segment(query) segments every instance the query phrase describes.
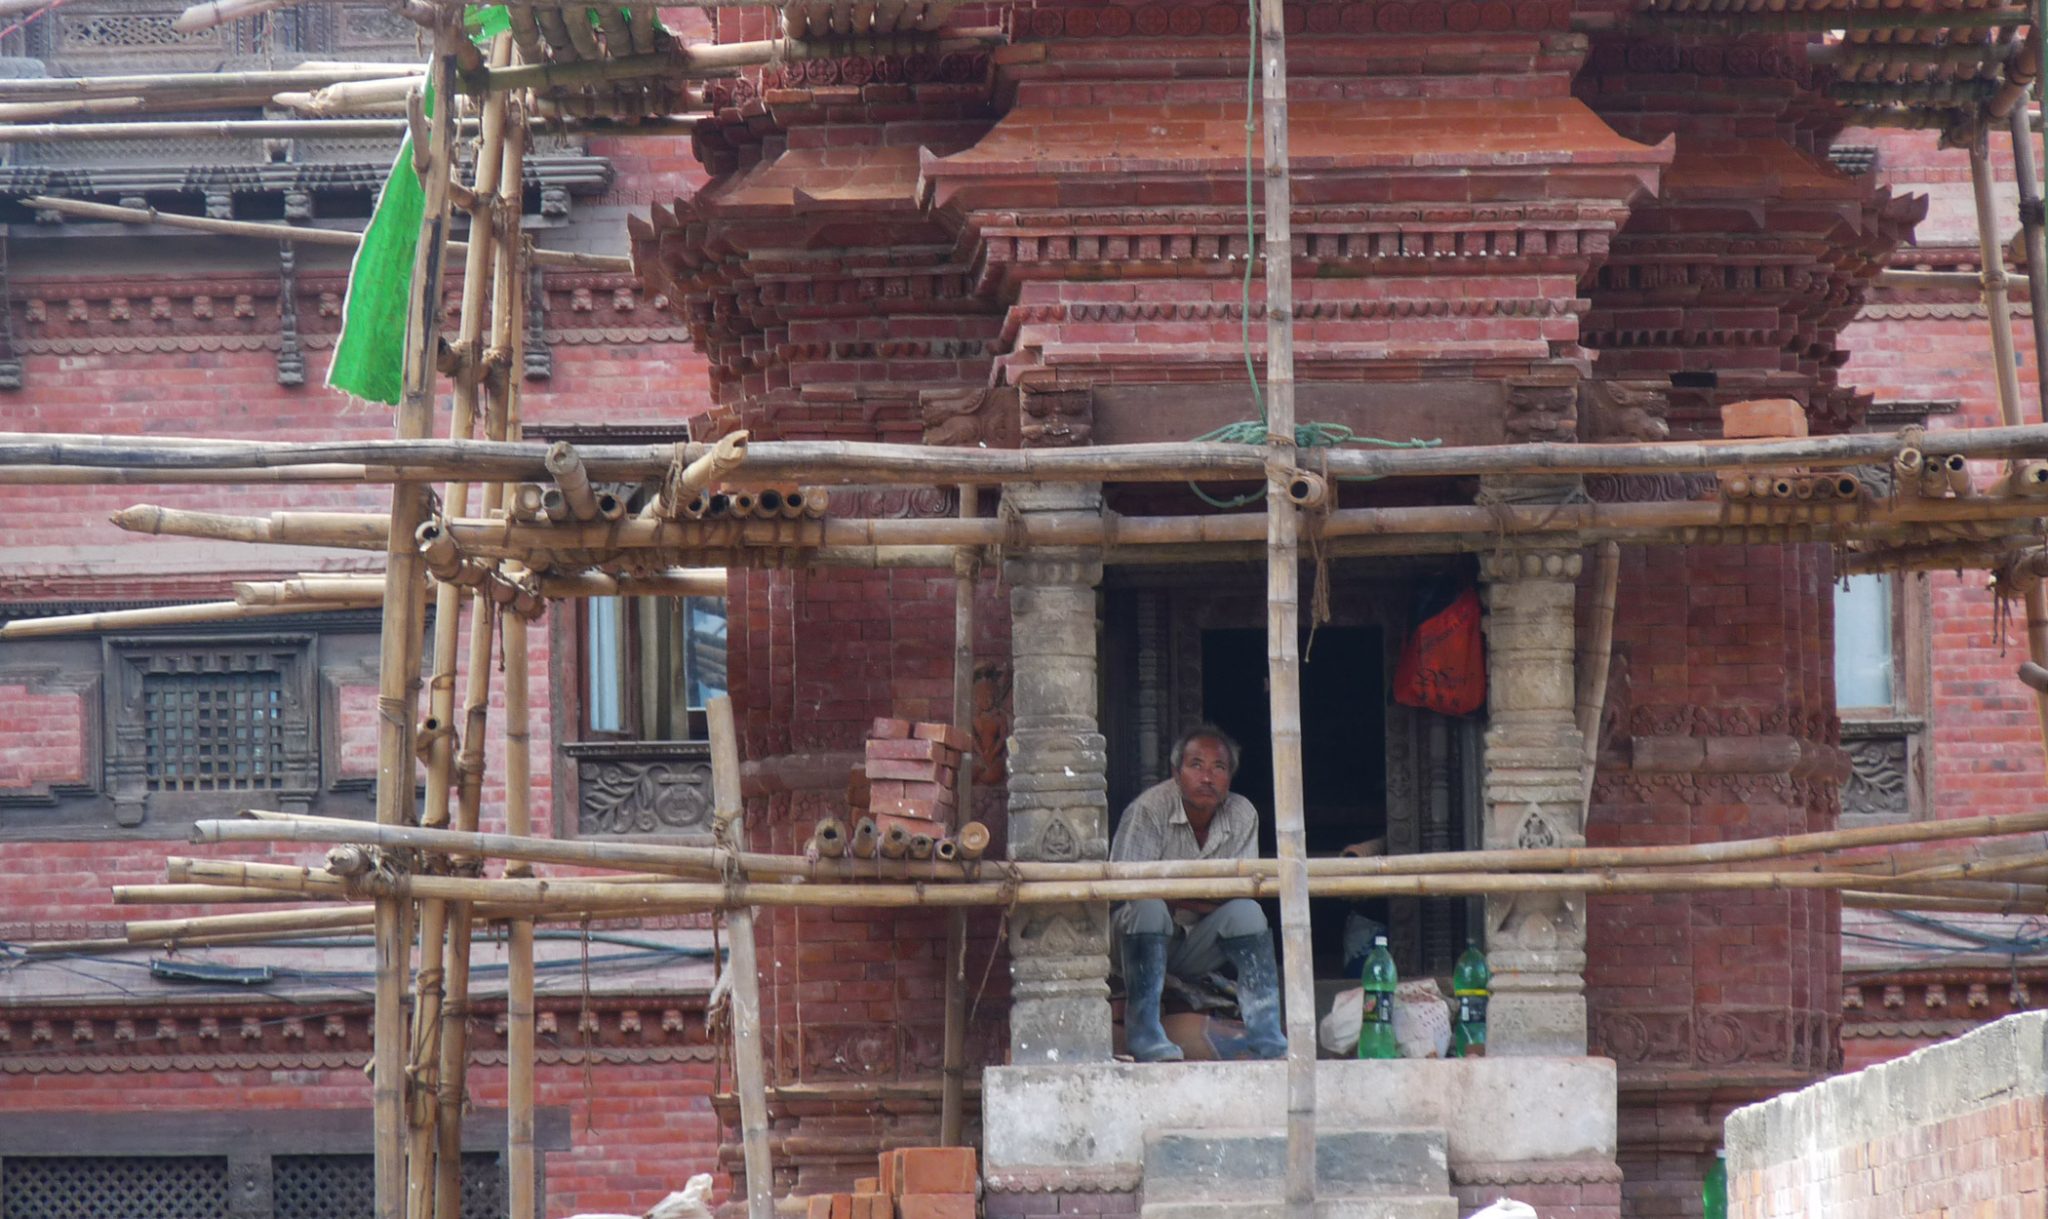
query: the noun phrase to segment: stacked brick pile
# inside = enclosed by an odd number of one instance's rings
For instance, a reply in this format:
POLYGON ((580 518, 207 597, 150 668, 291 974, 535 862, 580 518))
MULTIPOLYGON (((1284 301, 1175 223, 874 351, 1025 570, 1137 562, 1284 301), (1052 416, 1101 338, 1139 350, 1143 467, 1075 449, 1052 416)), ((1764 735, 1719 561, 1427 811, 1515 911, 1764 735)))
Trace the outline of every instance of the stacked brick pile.
POLYGON ((879 1177, 857 1179, 854 1192, 811 1196, 807 1206, 807 1219, 976 1219, 977 1157, 973 1148, 913 1147, 884 1151, 879 1158, 879 1177))
POLYGON ((955 822, 959 768, 969 744, 966 734, 949 724, 881 718, 874 720, 866 746, 864 772, 850 784, 850 803, 854 803, 865 787, 865 812, 873 817, 877 830, 887 834, 892 825, 901 825, 905 832, 939 838, 950 832, 955 822))

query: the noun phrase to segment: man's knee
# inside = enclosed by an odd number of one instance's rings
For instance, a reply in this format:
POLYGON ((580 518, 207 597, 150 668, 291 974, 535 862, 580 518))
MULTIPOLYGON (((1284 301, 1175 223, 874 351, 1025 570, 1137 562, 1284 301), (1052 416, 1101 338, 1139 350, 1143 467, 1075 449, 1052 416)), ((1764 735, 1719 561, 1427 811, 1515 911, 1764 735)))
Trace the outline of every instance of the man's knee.
POLYGON ((1249 899, 1234 899, 1224 903, 1215 913, 1217 933, 1220 938, 1237 938, 1245 936, 1267 934, 1269 930, 1268 920, 1263 909, 1256 901, 1249 899))
POLYGON ((1174 926, 1171 914, 1166 902, 1158 899, 1134 900, 1127 905, 1131 915, 1128 934, 1167 935, 1172 933, 1174 926))

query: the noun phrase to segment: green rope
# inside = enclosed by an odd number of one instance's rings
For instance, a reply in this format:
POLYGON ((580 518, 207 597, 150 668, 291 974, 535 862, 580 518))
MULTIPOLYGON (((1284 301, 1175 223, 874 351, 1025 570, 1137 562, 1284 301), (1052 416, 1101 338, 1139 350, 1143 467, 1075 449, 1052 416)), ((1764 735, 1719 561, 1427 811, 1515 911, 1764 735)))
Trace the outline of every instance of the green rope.
MULTIPOLYGON (((1332 422, 1304 421, 1295 426, 1295 442, 1298 449, 1327 448, 1350 444, 1393 449, 1422 449, 1442 446, 1442 439, 1420 439, 1396 440, 1360 434, 1348 426, 1332 422)), ((1224 425, 1194 438, 1196 442, 1265 444, 1269 425, 1262 419, 1241 421, 1224 425)), ((1192 492, 1209 506, 1221 509, 1238 508, 1255 502, 1267 493, 1264 485, 1242 495, 1226 499, 1212 496, 1191 479, 1189 486, 1192 492)), ((1360 482, 1379 481, 1380 475, 1345 476, 1341 481, 1360 482)))
MULTIPOLYGON (((1265 396, 1257 374, 1251 341, 1252 281, 1259 250, 1255 219, 1254 162, 1257 127, 1257 72, 1260 59, 1260 34, 1258 0, 1247 0, 1248 40, 1244 122, 1245 146, 1244 179, 1246 250, 1241 288, 1241 341, 1243 357, 1257 418, 1224 425, 1194 439, 1198 441, 1246 444, 1265 444, 1269 433, 1265 396)), ((1400 441, 1361 435, 1345 425, 1313 421, 1296 423, 1295 442, 1298 450, 1356 444, 1392 448, 1423 448, 1441 445, 1441 439, 1400 441)), ((1266 486, 1228 500, 1212 496, 1191 480, 1188 486, 1202 502, 1219 509, 1240 508, 1266 495, 1266 486)), ((1379 476, 1355 476, 1345 481, 1374 481, 1379 476)))

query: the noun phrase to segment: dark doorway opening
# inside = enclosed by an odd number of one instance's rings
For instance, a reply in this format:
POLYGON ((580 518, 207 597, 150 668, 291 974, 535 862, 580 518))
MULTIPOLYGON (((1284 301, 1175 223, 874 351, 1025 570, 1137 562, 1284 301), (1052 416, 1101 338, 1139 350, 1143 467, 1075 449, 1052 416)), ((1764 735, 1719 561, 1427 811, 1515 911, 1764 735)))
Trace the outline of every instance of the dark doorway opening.
MULTIPOLYGON (((1385 753, 1386 725, 1385 639, 1377 626, 1324 626, 1301 639, 1304 827, 1310 856, 1333 856, 1349 845, 1387 833, 1385 753)), ((1253 802, 1261 813, 1260 854, 1269 859, 1277 854, 1272 803, 1273 771, 1265 630, 1259 629, 1211 629, 1202 631, 1202 701, 1207 718, 1239 742, 1243 758, 1232 788, 1253 802)), ((1356 910, 1384 925, 1389 920, 1386 900, 1316 899, 1310 904, 1317 977, 1341 977, 1345 971, 1344 937, 1349 914, 1356 910)), ((1277 926, 1276 902, 1269 913, 1277 926)))

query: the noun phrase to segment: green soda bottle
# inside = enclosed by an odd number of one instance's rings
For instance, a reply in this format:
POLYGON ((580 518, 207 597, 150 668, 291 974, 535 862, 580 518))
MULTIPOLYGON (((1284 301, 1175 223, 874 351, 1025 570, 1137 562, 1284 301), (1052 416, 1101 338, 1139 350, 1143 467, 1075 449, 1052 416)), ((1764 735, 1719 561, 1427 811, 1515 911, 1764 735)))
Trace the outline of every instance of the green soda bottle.
POLYGON ((1468 947, 1456 962, 1453 978, 1454 999, 1456 1007, 1451 1057, 1480 1057, 1486 1054, 1486 1011, 1489 995, 1490 971, 1484 955, 1474 942, 1468 940, 1468 947))
POLYGON ((1728 1219, 1729 1206, 1726 1155, 1725 1150, 1719 1150, 1703 1181, 1702 1190, 1703 1213, 1704 1219, 1728 1219))
POLYGON ((1393 1025, 1393 1012, 1397 980, 1396 970, 1384 934, 1377 934, 1363 970, 1362 983, 1364 994, 1363 1020, 1356 1055, 1361 1059, 1392 1059, 1400 1056, 1393 1025))

